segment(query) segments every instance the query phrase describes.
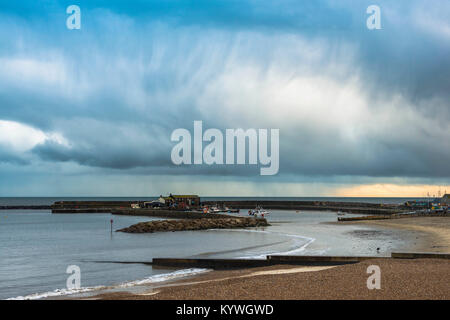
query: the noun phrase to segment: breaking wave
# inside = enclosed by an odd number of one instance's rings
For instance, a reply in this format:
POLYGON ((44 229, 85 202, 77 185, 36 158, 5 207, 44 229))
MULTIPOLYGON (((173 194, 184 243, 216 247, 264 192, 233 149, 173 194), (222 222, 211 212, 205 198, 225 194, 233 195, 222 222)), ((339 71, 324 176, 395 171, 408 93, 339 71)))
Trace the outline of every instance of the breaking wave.
POLYGON ((6 300, 34 300, 47 298, 52 297, 70 295, 89 292, 110 289, 115 289, 126 288, 141 285, 153 283, 157 283, 171 280, 194 275, 211 271, 210 269, 198 268, 191 268, 189 269, 185 269, 179 270, 169 273, 155 275, 139 280, 132 281, 110 286, 102 286, 84 287, 77 289, 55 289, 57 290, 41 293, 37 293, 24 296, 20 296, 12 298, 6 300))

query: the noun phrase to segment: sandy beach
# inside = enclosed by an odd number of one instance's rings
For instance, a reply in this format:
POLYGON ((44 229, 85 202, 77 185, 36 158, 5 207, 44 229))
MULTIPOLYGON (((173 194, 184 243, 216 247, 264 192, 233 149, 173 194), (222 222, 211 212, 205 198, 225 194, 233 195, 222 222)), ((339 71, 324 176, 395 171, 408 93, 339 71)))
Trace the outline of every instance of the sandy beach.
MULTIPOLYGON (((142 293, 117 292, 98 295, 90 298, 95 299, 135 299, 139 300, 168 299, 185 299, 192 300, 215 299, 302 299, 450 299, 450 260, 438 259, 373 259, 354 264, 336 266, 314 267, 281 265, 259 268, 237 270, 215 271, 156 287, 152 287, 142 293), (379 266, 381 271, 381 290, 368 290, 367 285, 367 268, 372 265, 379 266)), ((416 245, 412 245, 411 251, 434 252, 450 253, 450 219, 446 217, 422 217, 391 220, 352 222, 351 223, 378 225, 383 227, 395 229, 406 229, 416 232, 424 237, 416 245)))

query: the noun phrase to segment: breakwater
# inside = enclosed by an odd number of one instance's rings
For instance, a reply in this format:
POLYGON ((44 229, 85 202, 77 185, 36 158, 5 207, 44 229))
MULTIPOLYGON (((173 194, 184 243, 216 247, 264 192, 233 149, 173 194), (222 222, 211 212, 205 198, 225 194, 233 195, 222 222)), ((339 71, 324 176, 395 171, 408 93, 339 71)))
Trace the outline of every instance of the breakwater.
POLYGON ((448 253, 414 253, 408 252, 404 253, 398 252, 392 252, 391 255, 392 258, 401 259, 450 259, 450 254, 448 253))
POLYGON ((48 210, 52 209, 52 206, 46 205, 8 205, 6 206, 0 206, 0 210, 48 210))
POLYGON ((116 208, 103 208, 99 207, 101 208, 72 208, 56 209, 52 208, 52 213, 63 214, 68 214, 87 213, 111 213, 116 208))
POLYGON ((300 256, 268 255, 264 258, 258 259, 232 259, 210 258, 154 258, 150 261, 94 261, 98 263, 142 264, 151 265, 155 268, 164 268, 168 267, 175 268, 199 268, 222 269, 235 269, 272 266, 277 265, 321 266, 352 264, 373 259, 382 260, 397 259, 450 259, 450 254, 444 253, 392 252, 390 256, 300 256))
POLYGON ((324 266, 350 264, 357 263, 364 260, 373 259, 380 259, 380 257, 350 257, 328 256, 282 256, 270 255, 263 259, 206 259, 184 258, 154 258, 151 263, 153 267, 195 268, 207 268, 219 270, 222 269, 239 269, 244 268, 263 267, 277 265, 290 265, 313 266, 324 266))
MULTIPOLYGON (((259 205, 266 209, 272 210, 276 209, 281 210, 301 210, 324 211, 340 211, 349 213, 373 215, 388 215, 405 212, 410 209, 400 205, 353 202, 312 201, 298 201, 278 200, 274 201, 268 200, 243 200, 241 201, 203 201, 202 204, 210 206, 217 205, 231 208, 252 209, 259 205)), ((149 213, 141 210, 147 209, 141 209, 131 210, 131 204, 143 201, 60 201, 54 203, 51 207, 53 213, 99 213, 115 211, 118 215, 120 210, 124 212, 121 214, 129 214, 133 215, 136 211, 142 211, 142 216, 149 213)), ((170 210, 160 210, 163 211, 172 211, 170 210)))
POLYGON ((352 264, 373 259, 424 259, 428 258, 433 259, 450 259, 450 254, 432 253, 411 253, 392 253, 391 256, 322 256, 292 256, 270 255, 266 256, 266 259, 206 259, 184 258, 155 258, 150 262, 141 262, 146 264, 150 264, 154 267, 197 268, 225 269, 238 268, 244 268, 261 267, 277 265, 323 266, 348 264, 352 264))
POLYGON ((338 217, 338 221, 341 222, 362 221, 365 220, 375 220, 396 219, 406 218, 419 217, 440 217, 445 216, 450 217, 450 213, 404 213, 402 214, 380 215, 365 216, 357 217, 338 217))
POLYGON ((270 200, 264 200, 260 201, 256 200, 245 200, 241 201, 203 201, 202 203, 206 205, 216 205, 244 209, 251 209, 257 206, 261 206, 265 209, 294 210, 332 211, 339 211, 360 214, 381 214, 388 215, 405 211, 407 209, 400 205, 353 202, 312 201, 296 201, 278 200, 274 201, 270 200))
POLYGON ((166 210, 162 209, 113 209, 109 211, 114 215, 125 215, 138 216, 159 217, 163 218, 186 219, 201 219, 212 218, 210 219, 219 218, 223 218, 229 215, 224 214, 220 214, 208 213, 206 214, 201 212, 191 211, 166 210))
POLYGON ((57 201, 52 205, 52 209, 83 209, 87 208, 91 209, 96 208, 130 208, 132 203, 136 203, 138 201, 57 201))
POLYGON ((265 218, 252 218, 230 217, 222 217, 220 218, 210 218, 192 219, 170 220, 143 222, 135 224, 129 227, 118 230, 118 232, 137 233, 169 232, 180 231, 205 230, 210 229, 233 229, 237 228, 260 227, 269 226, 265 218))

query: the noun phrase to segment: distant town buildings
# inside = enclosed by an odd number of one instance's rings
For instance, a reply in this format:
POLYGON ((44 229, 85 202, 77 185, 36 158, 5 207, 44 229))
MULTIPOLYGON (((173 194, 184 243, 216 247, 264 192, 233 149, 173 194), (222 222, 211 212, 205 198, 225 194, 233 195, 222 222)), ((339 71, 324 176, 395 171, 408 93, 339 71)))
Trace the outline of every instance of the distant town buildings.
POLYGON ((192 207, 196 207, 200 206, 200 197, 197 195, 174 195, 170 194, 169 196, 165 197, 160 196, 159 200, 158 201, 162 203, 162 199, 164 202, 165 206, 176 206, 179 208, 192 207))
POLYGON ((450 194, 446 194, 441 198, 442 197, 434 198, 429 198, 425 200, 415 201, 417 200, 405 202, 405 206, 410 207, 417 210, 426 209, 430 212, 448 212, 448 208, 450 205, 450 194))
POLYGON ((135 209, 146 208, 158 208, 177 209, 181 210, 197 208, 200 207, 200 197, 197 195, 175 195, 171 194, 165 197, 161 195, 157 200, 140 202, 134 203, 131 204, 131 208, 135 209))
POLYGON ((446 194, 442 197, 441 204, 450 205, 450 194, 446 194))

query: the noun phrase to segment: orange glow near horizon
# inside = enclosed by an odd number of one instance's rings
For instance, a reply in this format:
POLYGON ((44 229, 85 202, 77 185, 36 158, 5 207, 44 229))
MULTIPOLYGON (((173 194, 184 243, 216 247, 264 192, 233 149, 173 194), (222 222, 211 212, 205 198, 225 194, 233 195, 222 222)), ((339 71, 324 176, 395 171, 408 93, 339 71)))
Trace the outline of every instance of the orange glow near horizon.
POLYGON ((440 196, 442 196, 446 193, 450 193, 450 186, 448 185, 439 186, 433 185, 407 185, 385 184, 373 184, 369 185, 362 185, 344 188, 339 188, 334 196, 343 197, 427 197, 427 194, 432 197, 438 197, 440 191, 440 196))

